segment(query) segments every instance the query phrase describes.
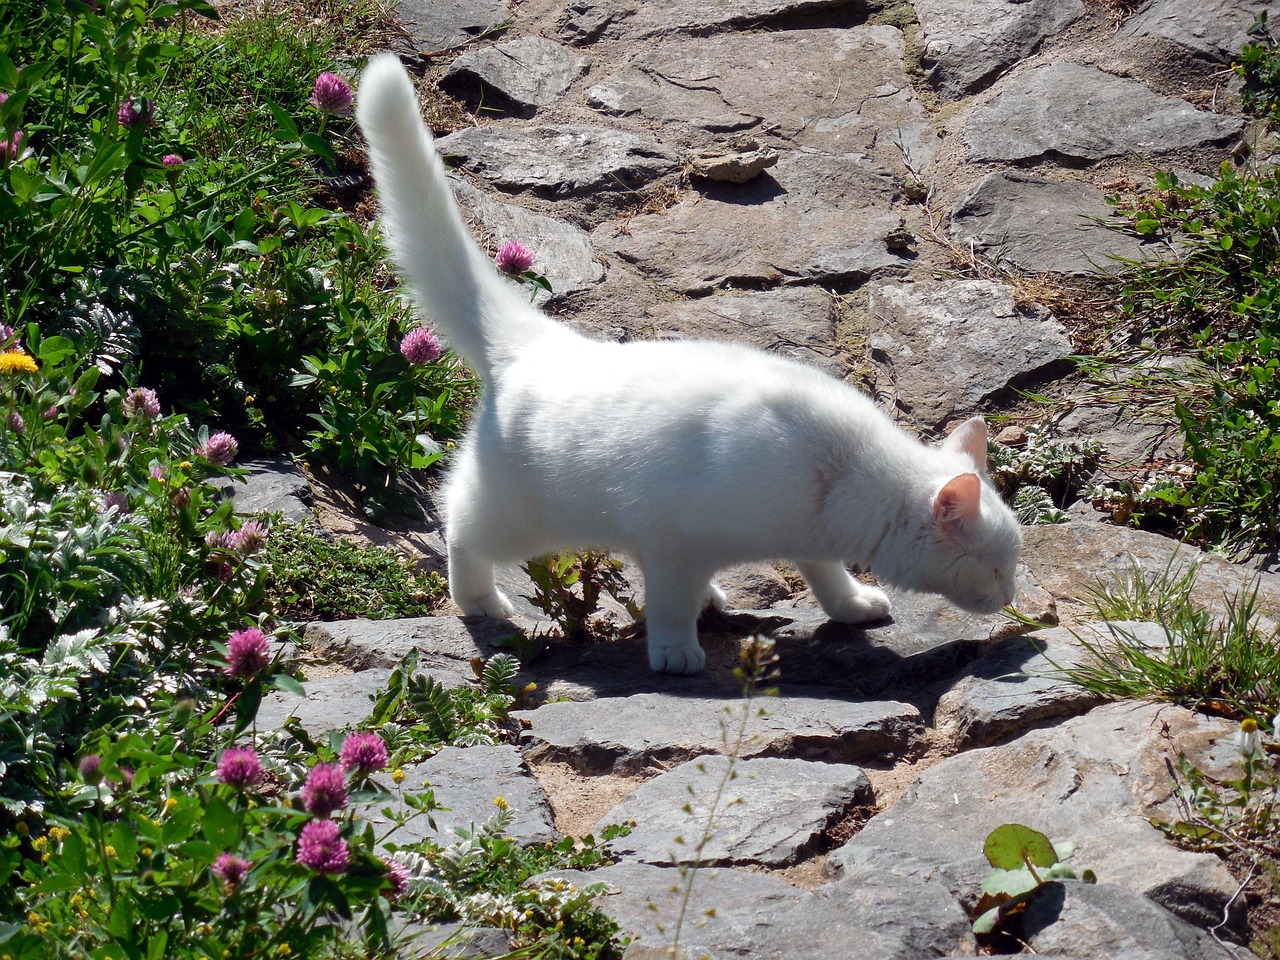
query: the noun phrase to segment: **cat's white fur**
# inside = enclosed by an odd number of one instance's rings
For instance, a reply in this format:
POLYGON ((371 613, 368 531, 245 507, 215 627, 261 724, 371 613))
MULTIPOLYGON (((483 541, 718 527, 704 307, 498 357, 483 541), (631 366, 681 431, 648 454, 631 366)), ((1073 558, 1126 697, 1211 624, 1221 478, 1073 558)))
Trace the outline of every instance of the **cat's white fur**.
POLYGON ((448 481, 445 504, 451 595, 465 614, 503 617, 513 608, 494 583, 494 565, 585 546, 622 550, 638 563, 645 576, 649 660, 654 670, 686 675, 705 666, 695 624, 703 605, 725 601, 712 579, 718 570, 741 561, 792 558, 829 617, 849 624, 881 620, 890 610, 885 593, 850 576, 847 561, 900 588, 938 592, 969 612, 991 613, 1012 601, 1022 534, 1014 516, 985 479, 986 427, 980 417, 966 421, 935 449, 901 431, 860 392, 808 366, 743 346, 708 342, 598 342, 582 337, 534 308, 523 290, 501 275, 473 241, 458 211, 408 76, 394 55, 372 59, 363 75, 357 111, 381 196, 385 231, 421 311, 487 384, 448 481))

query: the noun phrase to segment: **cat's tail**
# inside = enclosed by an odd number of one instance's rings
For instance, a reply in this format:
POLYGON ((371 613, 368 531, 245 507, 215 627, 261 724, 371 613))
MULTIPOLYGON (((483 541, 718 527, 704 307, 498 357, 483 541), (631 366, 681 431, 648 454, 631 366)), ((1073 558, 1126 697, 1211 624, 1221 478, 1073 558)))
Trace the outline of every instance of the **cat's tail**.
POLYGON ((371 60, 362 74, 356 116, 367 141, 374 178, 381 195, 383 225, 391 249, 424 318, 435 327, 476 373, 486 380, 517 355, 522 345, 559 327, 530 304, 528 294, 498 273, 492 261, 476 245, 460 214, 431 134, 420 116, 418 99, 408 75, 395 54, 384 54, 371 60))

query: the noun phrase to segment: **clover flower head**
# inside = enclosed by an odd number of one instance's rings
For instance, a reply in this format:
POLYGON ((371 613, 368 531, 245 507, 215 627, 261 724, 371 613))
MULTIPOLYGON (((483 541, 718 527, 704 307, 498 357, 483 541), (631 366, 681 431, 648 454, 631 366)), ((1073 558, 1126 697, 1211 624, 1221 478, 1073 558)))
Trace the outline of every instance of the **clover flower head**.
POLYGON ((222 853, 217 857, 210 871, 217 877, 223 881, 226 892, 230 895, 242 883, 248 872, 250 865, 248 861, 241 857, 230 853, 222 853))
POLYGON ((21 414, 17 411, 12 411, 8 418, 9 429, 16 435, 20 436, 25 434, 26 428, 25 421, 21 414))
POLYGON ((228 546, 236 552, 243 555, 250 555, 258 552, 264 547, 267 540, 267 528, 261 523, 257 521, 246 521, 239 530, 229 535, 228 546))
POLYGON ((215 466, 225 466, 231 463, 238 454, 238 443, 232 435, 224 430, 210 435, 204 446, 198 449, 196 453, 215 466))
POLYGON ((156 419, 160 413, 160 405, 157 393, 152 389, 144 387, 137 387, 128 390, 122 402, 123 411, 126 417, 130 419, 140 416, 150 419, 156 419))
POLYGON ((534 254, 517 240, 509 239, 501 246, 495 258, 496 267, 502 272, 511 276, 520 276, 532 267, 534 260, 534 254))
POLYGON ((386 874, 391 887, 387 895, 388 899, 392 901, 401 900, 410 890, 411 872, 405 864, 395 859, 391 859, 386 862, 386 874))
POLYGON ((58 406, 55 404, 46 409, 41 415, 42 420, 46 421, 50 421, 54 419, 58 416, 59 410, 58 406))
POLYGON ((340 752, 341 768, 348 773, 355 772, 365 775, 379 771, 387 766, 388 756, 385 741, 378 733, 365 731, 350 734, 344 739, 340 752))
POLYGON ((330 72, 322 72, 316 79, 310 102, 317 109, 324 113, 337 116, 350 116, 352 111, 353 95, 350 85, 342 77, 330 72))
POLYGON ((139 124, 150 124, 154 119, 155 105, 153 100, 131 95, 118 109, 117 116, 120 124, 127 129, 131 129, 139 124))
POLYGON ((259 758, 255 750, 249 747, 227 747, 220 756, 216 770, 217 778, 226 785, 239 789, 255 785, 263 778, 263 769, 259 758))
POLYGON ((409 330, 401 342, 400 350, 405 359, 414 365, 425 365, 435 360, 441 355, 442 349, 439 339, 432 330, 424 326, 419 326, 409 330))
POLYGON ((0 323, 0 347, 8 348, 16 345, 17 337, 17 331, 12 327, 4 323, 0 323))
POLYGON ((127 493, 120 491, 107 491, 102 494, 102 498, 105 509, 109 510, 114 509, 118 515, 129 513, 129 503, 127 493))
POLYGON ((228 664, 224 669, 224 673, 229 676, 251 679, 264 670, 269 665, 269 641, 259 629, 252 627, 232 633, 229 639, 227 656, 228 664))
POLYGON ((15 130, 11 136, 0 141, 0 163, 6 164, 21 158, 22 154, 22 143, 26 136, 23 130, 15 130))
POLYGON ((233 549, 232 544, 233 531, 215 531, 211 530, 205 534, 204 541, 207 548, 216 551, 228 551, 233 549))
POLYGON ((335 811, 345 807, 347 802, 345 777, 338 764, 317 764, 311 769, 304 787, 302 797, 305 809, 315 817, 325 818, 335 811))
POLYGON ((164 168, 171 169, 181 168, 184 164, 184 160, 180 155, 174 154, 167 154, 162 157, 161 163, 164 168))
POLYGON ((337 823, 329 820, 312 820, 302 828, 297 845, 297 859, 300 864, 318 872, 333 874, 343 873, 347 869, 349 856, 346 843, 340 837, 340 831, 337 823))
POLYGON ((95 754, 86 754, 79 760, 78 769, 80 777, 88 784, 95 785, 100 784, 103 778, 101 757, 95 754))

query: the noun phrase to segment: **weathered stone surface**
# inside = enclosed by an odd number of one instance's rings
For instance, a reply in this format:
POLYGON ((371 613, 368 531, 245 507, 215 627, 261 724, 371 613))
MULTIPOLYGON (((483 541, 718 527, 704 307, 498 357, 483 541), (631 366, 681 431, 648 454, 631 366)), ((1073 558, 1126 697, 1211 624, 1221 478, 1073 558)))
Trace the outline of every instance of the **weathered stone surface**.
POLYGON ((717 288, 801 280, 810 281, 863 278, 881 269, 905 265, 905 258, 888 247, 887 239, 901 227, 901 215, 890 206, 895 190, 892 180, 858 158, 790 153, 774 168, 744 185, 709 184, 702 194, 688 194, 679 205, 660 214, 647 214, 629 219, 624 232, 615 222, 604 223, 593 232, 595 242, 655 278, 686 293, 704 293, 717 288), (848 210, 858 210, 857 217, 848 217, 848 210))
POLYGON ((778 157, 777 151, 767 147, 760 147, 756 141, 745 140, 726 147, 705 148, 694 152, 688 159, 691 175, 711 180, 739 184, 748 182, 765 169, 776 165, 778 157))
POLYGON ((661 766, 735 748, 740 728, 746 737, 738 751, 740 757, 783 757, 848 763, 887 754, 902 756, 920 750, 924 741, 924 724, 916 707, 899 702, 856 702, 812 696, 783 696, 764 698, 748 705, 739 699, 677 697, 652 693, 582 702, 556 702, 515 714, 527 727, 520 741, 531 760, 561 760, 587 772, 638 773, 650 766, 661 766), (746 728, 741 728, 744 710, 748 711, 746 728))
MULTIPOLYGON (((968 667, 938 701, 933 718, 937 733, 958 749, 987 745, 1052 720, 1077 715, 1099 704, 1104 699, 1065 678, 1062 671, 1084 664, 1089 658, 1077 636, 1097 645, 1112 642, 1116 636, 1102 626, 1082 625, 1078 627, 1041 630, 1027 636, 1010 637, 968 667)), ((1159 649, 1167 646, 1167 634, 1158 624, 1114 624, 1124 635, 1159 649)))
MULTIPOLYGON (((762 758, 743 760, 736 765, 736 777, 725 785, 714 819, 715 830, 701 851, 701 862, 711 865, 759 864, 778 867, 794 864, 815 851, 822 832, 839 820, 850 806, 870 800, 870 783, 859 767, 798 760, 762 758)), ((703 833, 718 788, 729 770, 730 758, 716 755, 689 761, 646 783, 597 822, 595 833, 610 824, 636 820, 630 835, 609 841, 609 849, 617 855, 653 864, 688 863, 700 858, 694 846, 703 833)))
POLYGON ((466 51, 451 64, 442 81, 446 89, 459 93, 488 108, 507 107, 521 113, 552 103, 587 69, 587 60, 545 37, 529 36, 466 51))
POLYGON ((647 50, 591 87, 586 98, 591 107, 612 115, 638 115, 670 127, 684 125, 719 133, 761 128, 790 146, 799 145, 834 154, 856 154, 872 157, 890 169, 901 170, 901 155, 895 142, 902 142, 919 166, 926 167, 936 148, 936 137, 903 69, 903 38, 900 30, 887 26, 862 26, 845 29, 742 33, 706 38, 673 38, 647 50))
POLYGON ((1217 769, 1224 765, 1231 725, 1167 705, 1119 703, 1100 707, 1052 728, 1034 731, 1004 746, 973 750, 942 761, 923 772, 895 807, 872 818, 860 833, 828 858, 828 871, 838 877, 852 865, 884 871, 887 877, 935 877, 971 906, 990 867, 981 851, 987 833, 1002 823, 1015 821, 1045 832, 1051 839, 1077 842, 1076 866, 1093 869, 1100 878, 1116 878, 1193 923, 1207 926, 1217 922, 1237 886, 1224 864, 1214 856, 1176 849, 1146 819, 1169 804, 1174 787, 1165 764, 1179 748, 1217 769), (1162 738, 1167 725, 1171 741, 1162 738))
POLYGON ((974 110, 964 130, 970 159, 984 161, 1019 161, 1040 158, 1062 159, 1070 163, 1089 162, 1137 153, 1150 155, 1221 144, 1239 135, 1243 121, 1198 110, 1184 100, 1156 95, 1138 81, 1117 77, 1093 67, 1057 62, 1030 69, 1008 84, 998 96, 974 110))
POLYGON ((1083 0, 1033 0, 1010 4, 1009 0, 916 0, 915 5, 920 24, 918 42, 921 64, 931 85, 944 97, 957 98, 981 89, 1024 57, 1036 51, 1040 45, 1079 19, 1086 12, 1083 0))
POLYGON ((1054 596, 1085 598, 1101 584, 1123 584, 1132 580, 1136 569, 1154 583, 1166 570, 1174 581, 1193 563, 1198 571, 1192 595, 1199 604, 1221 608, 1225 599, 1250 590, 1256 579, 1259 600, 1265 611, 1280 610, 1280 576, 1273 573, 1261 573, 1250 567, 1234 564, 1158 534, 1103 523, 1075 522, 1067 524, 1025 527, 1023 559, 1035 579, 1054 596))
POLYGON ((1026 271, 1074 274, 1116 273, 1124 266, 1113 258, 1136 260, 1167 255, 1164 247, 1144 244, 1134 236, 1106 227, 1106 222, 1118 223, 1099 192, 1085 182, 1053 182, 1030 174, 998 172, 987 175, 955 201, 949 233, 952 239, 965 247, 971 245, 980 253, 1013 264, 1026 271))
MULTIPOLYGON (((401 845, 428 838, 447 846, 458 839, 453 827, 458 826, 470 830, 488 821, 499 811, 494 801, 499 796, 506 801, 515 816, 506 833, 524 843, 541 843, 560 839, 554 827, 550 804, 540 784, 529 772, 518 750, 510 745, 480 745, 465 748, 447 747, 424 762, 405 769, 406 780, 397 788, 386 773, 374 776, 377 782, 393 792, 420 792, 428 782, 437 802, 449 809, 432 813, 437 829, 432 828, 426 816, 418 816, 389 832, 387 839, 401 845)), ((391 823, 380 813, 385 806, 406 814, 413 810, 397 798, 371 804, 361 811, 362 816, 373 823, 380 837, 391 823)))
POLYGON ((677 158, 658 144, 623 131, 602 127, 578 125, 551 125, 530 127, 498 126, 465 128, 438 141, 442 154, 456 158, 462 167, 485 178, 496 187, 510 191, 530 190, 539 194, 559 197, 607 194, 636 188, 674 169, 677 158))
POLYGON ((694 0, 669 0, 661 4, 632 0, 581 0, 571 5, 560 21, 560 33, 571 42, 582 43, 604 40, 633 39, 663 34, 686 33, 701 35, 720 32, 737 27, 761 28, 786 26, 786 18, 817 14, 836 15, 842 12, 861 13, 866 7, 856 0, 725 0, 712 4, 694 0))
POLYGON ((369 717, 373 706, 372 697, 385 686, 391 671, 381 667, 348 674, 309 680, 304 683, 305 697, 277 691, 264 696, 257 717, 257 724, 260 729, 272 729, 282 726, 291 717, 296 717, 303 728, 314 738, 331 731, 352 727, 369 717))
POLYGON ((1025 940, 1038 955, 1081 957, 1105 956, 1112 960, 1226 960, 1234 955, 1203 930, 1195 927, 1133 890, 1122 877, 1113 882, 1090 884, 1070 881, 1051 884, 1028 904, 1022 923, 1025 940))
POLYGON ((233 499, 237 513, 245 515, 263 512, 270 514, 281 513, 287 521, 310 524, 314 519, 311 507, 313 498, 309 482, 289 456, 242 459, 235 465, 249 471, 242 481, 227 481, 221 484, 221 493, 233 499))
POLYGON ((510 638, 517 629, 532 629, 530 622, 510 622, 485 618, 423 617, 391 620, 356 619, 326 623, 317 621, 308 623, 304 632, 304 642, 313 652, 357 670, 373 667, 393 667, 414 648, 420 652, 420 668, 438 676, 445 683, 444 675, 473 676, 469 664, 472 657, 488 658, 498 651, 495 646, 510 638))
POLYGON ((1270 2, 1245 4, 1237 0, 1155 0, 1136 13, 1126 22, 1120 32, 1121 37, 1151 38, 1171 43, 1203 58, 1225 63, 1233 59, 1249 38, 1247 31, 1252 24, 1256 10, 1267 9, 1273 19, 1280 13, 1280 4, 1270 2))
POLYGON ((991 399, 1023 381, 1058 364, 1074 351, 1066 330, 1046 309, 1015 305, 1012 287, 980 279, 909 283, 885 282, 870 286, 870 344, 878 369, 876 396, 893 396, 895 404, 923 426, 940 429, 953 419, 976 413, 991 399))
POLYGON ((511 10, 507 0, 401 0, 395 7, 396 16, 402 21, 411 36, 415 51, 435 51, 460 45, 494 30, 510 19, 511 10))
MULTIPOLYGON (((604 267, 596 258, 589 236, 579 227, 526 209, 517 205, 497 201, 460 178, 454 178, 453 185, 460 203, 479 220, 495 251, 506 239, 518 239, 535 254, 534 267, 548 279, 556 297, 592 287, 604 277, 604 267)), ((547 299, 546 294, 540 291, 538 300, 547 299)))
POLYGON ((817 287, 798 287, 752 293, 706 297, 695 300, 661 304, 647 311, 653 325, 643 331, 646 336, 704 338, 751 344, 765 350, 808 362, 840 378, 848 371, 836 343, 832 296, 817 287))

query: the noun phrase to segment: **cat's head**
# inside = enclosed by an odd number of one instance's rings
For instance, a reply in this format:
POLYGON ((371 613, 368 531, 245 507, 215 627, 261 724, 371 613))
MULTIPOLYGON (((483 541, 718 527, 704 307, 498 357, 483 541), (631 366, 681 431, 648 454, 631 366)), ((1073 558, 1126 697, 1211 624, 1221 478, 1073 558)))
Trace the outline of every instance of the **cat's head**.
POLYGON ((912 579, 912 588, 939 593, 964 610, 982 614, 994 613, 1013 601, 1017 566, 1022 546, 1021 528, 1014 514, 990 484, 986 476, 987 432, 982 418, 973 418, 954 430, 940 446, 943 464, 958 464, 960 470, 937 483, 920 521, 917 543, 923 546, 912 579), (972 463, 972 471, 963 469, 972 463))

